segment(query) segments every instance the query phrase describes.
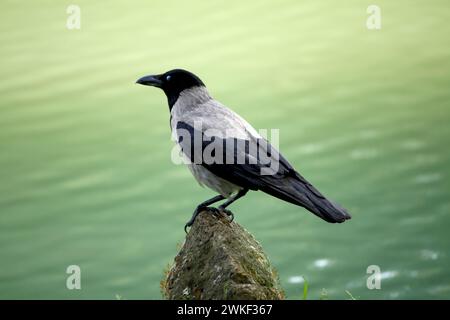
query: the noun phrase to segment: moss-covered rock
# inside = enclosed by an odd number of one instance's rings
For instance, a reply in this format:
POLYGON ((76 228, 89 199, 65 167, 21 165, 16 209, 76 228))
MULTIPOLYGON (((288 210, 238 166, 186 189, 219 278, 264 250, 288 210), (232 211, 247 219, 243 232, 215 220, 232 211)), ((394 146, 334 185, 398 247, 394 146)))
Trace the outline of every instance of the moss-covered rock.
POLYGON ((203 211, 197 218, 187 236, 184 244, 162 283, 162 291, 167 299, 283 299, 283 294, 278 282, 277 276, 262 248, 252 235, 235 222, 230 222, 226 215, 215 215, 210 211, 203 211))

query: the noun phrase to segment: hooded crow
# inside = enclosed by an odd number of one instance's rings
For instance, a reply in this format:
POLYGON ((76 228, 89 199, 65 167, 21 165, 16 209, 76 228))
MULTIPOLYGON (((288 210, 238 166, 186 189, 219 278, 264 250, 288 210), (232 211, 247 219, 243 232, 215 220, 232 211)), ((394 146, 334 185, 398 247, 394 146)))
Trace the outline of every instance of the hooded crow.
POLYGON ((199 204, 196 208, 191 218, 185 225, 185 230, 193 224, 198 213, 219 201, 226 200, 217 208, 208 208, 217 211, 232 214, 226 208, 235 201, 245 195, 250 190, 259 190, 280 199, 305 208, 329 223, 340 223, 351 218, 350 214, 343 208, 324 197, 321 193, 296 171, 290 163, 264 138, 247 122, 237 114, 211 97, 203 82, 193 73, 180 69, 175 69, 162 74, 147 76, 138 79, 136 83, 162 89, 167 97, 171 117, 170 124, 172 132, 172 138, 180 148, 190 170, 200 185, 208 187, 218 193, 218 195, 199 204))

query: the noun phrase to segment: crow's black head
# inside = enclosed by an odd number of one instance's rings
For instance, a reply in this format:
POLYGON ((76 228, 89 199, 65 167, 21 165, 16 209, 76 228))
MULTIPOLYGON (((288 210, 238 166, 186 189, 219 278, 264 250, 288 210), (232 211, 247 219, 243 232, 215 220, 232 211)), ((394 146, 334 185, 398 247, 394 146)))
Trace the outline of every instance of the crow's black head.
POLYGON ((138 79, 136 83, 144 85, 157 87, 162 89, 168 98, 169 105, 171 108, 178 98, 181 92, 184 90, 198 86, 204 86, 204 84, 197 76, 190 72, 185 70, 179 69, 174 69, 162 74, 146 76, 138 79))

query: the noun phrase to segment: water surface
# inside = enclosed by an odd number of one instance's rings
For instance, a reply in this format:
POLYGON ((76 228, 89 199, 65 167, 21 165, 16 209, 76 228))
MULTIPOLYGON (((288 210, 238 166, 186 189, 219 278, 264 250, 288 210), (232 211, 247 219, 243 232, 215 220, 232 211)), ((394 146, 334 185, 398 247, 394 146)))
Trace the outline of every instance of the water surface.
POLYGON ((330 299, 349 299, 346 290, 359 299, 450 298, 449 216, 450 56, 448 39, 450 14, 448 1, 377 1, 382 10, 382 30, 370 31, 365 26, 367 4, 353 0, 340 5, 334 1, 249 1, 233 4, 226 1, 108 1, 77 1, 82 13, 81 30, 66 30, 66 4, 40 0, 32 2, 3 1, 0 29, 0 298, 82 298, 115 299, 117 294, 128 299, 160 299, 159 283, 166 265, 171 262, 184 238, 183 226, 196 204, 214 194, 198 186, 185 167, 172 165, 168 111, 163 93, 133 84, 138 77, 180 66, 195 72, 205 81, 214 97, 236 110, 257 128, 280 128, 281 152, 325 194, 343 204, 353 215, 353 220, 341 225, 329 225, 302 209, 256 192, 233 205, 236 220, 260 240, 277 271, 288 298, 301 299, 303 292, 303 275, 309 281, 309 299, 317 299, 324 293, 330 299), (67 265, 78 264, 82 271, 82 290, 68 291, 65 286, 67 265), (367 290, 367 266, 379 265, 382 272, 382 290, 367 290))

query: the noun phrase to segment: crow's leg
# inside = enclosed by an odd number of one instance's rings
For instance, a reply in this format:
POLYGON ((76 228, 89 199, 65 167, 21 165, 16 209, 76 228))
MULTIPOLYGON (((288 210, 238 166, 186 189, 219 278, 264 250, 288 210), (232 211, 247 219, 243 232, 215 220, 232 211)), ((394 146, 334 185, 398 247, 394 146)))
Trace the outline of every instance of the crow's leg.
POLYGON ((220 212, 224 212, 225 213, 229 216, 231 217, 231 221, 233 221, 234 217, 233 213, 225 208, 227 207, 240 198, 246 195, 249 190, 250 189, 241 189, 237 194, 229 199, 221 205, 218 208, 220 212))
MULTIPOLYGON (((218 195, 214 197, 203 202, 197 206, 191 218, 186 224, 184 228, 186 233, 187 233, 187 228, 193 225, 194 222, 199 213, 203 210, 208 208, 208 206, 217 202, 225 199, 226 198, 221 195, 218 195)), ((213 210, 218 210, 214 208, 213 208, 209 208, 213 210)))

